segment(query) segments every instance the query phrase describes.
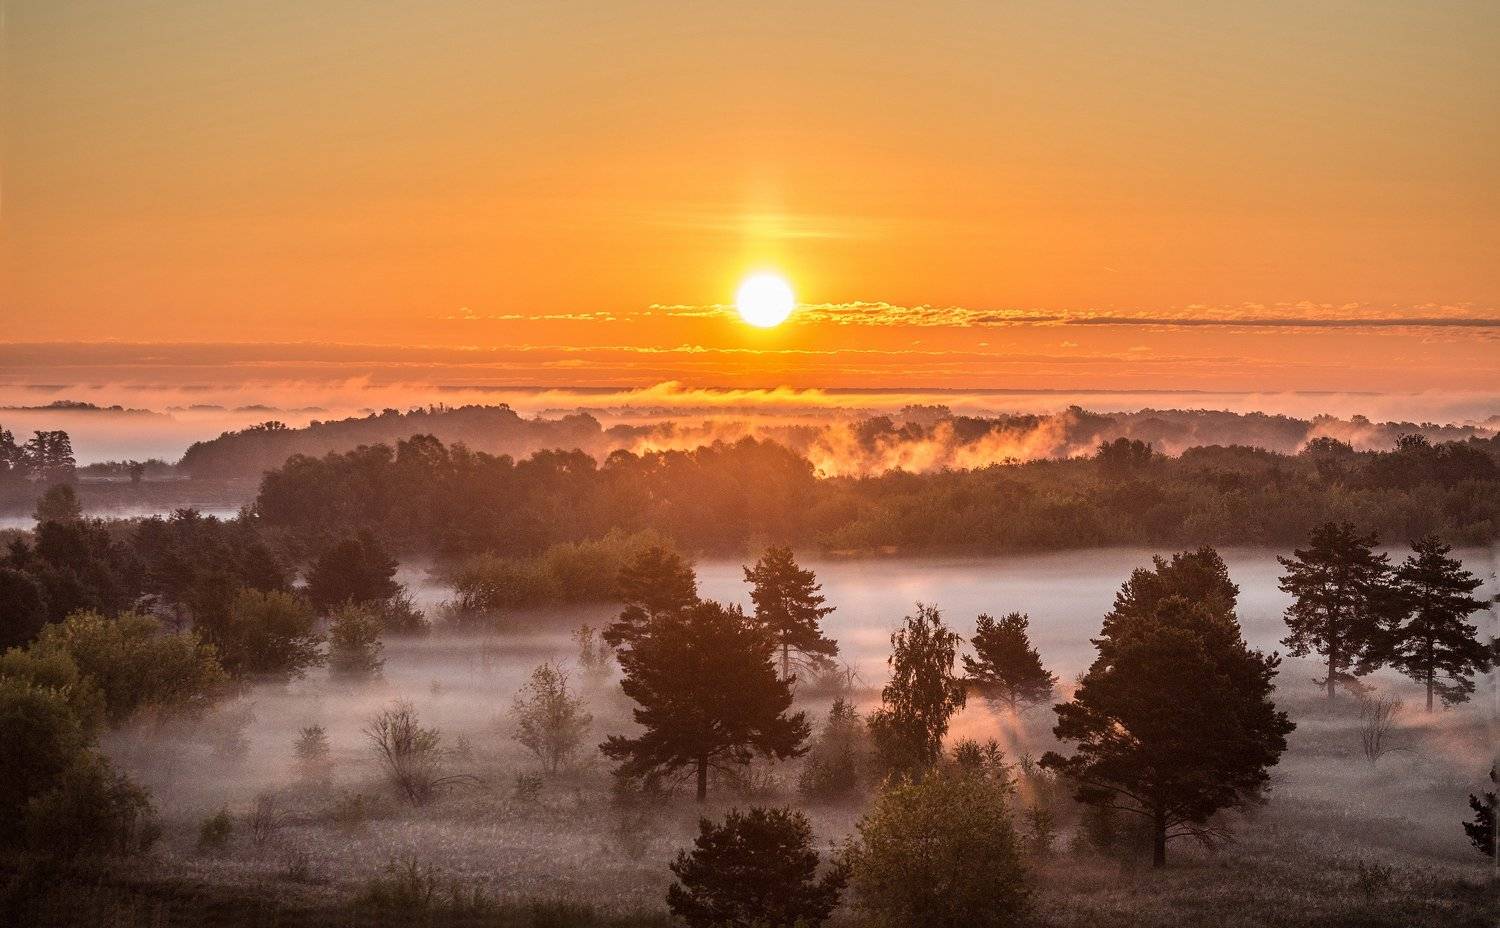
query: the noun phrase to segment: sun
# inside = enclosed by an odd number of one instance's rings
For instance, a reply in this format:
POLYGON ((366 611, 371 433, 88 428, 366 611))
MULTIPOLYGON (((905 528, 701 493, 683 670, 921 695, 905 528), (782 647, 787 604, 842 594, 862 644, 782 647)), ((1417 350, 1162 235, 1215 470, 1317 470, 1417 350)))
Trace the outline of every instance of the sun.
POLYGON ((747 277, 741 284, 736 295, 736 308, 745 322, 760 328, 771 328, 785 321, 795 307, 795 299, 791 286, 783 277, 771 272, 760 272, 747 277))

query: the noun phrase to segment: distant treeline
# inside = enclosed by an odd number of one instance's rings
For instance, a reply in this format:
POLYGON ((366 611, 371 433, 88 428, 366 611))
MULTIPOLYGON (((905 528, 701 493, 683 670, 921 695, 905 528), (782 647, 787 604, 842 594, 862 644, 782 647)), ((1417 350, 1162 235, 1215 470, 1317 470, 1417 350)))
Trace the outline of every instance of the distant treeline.
POLYGON ((602 460, 615 450, 680 450, 748 437, 772 440, 809 459, 825 475, 874 475, 895 467, 908 470, 968 469, 1002 461, 1074 456, 1089 453, 1098 443, 1122 437, 1151 443, 1155 450, 1174 456, 1191 447, 1236 444, 1293 454, 1318 437, 1332 437, 1364 451, 1391 447, 1401 434, 1420 434, 1435 443, 1488 437, 1489 432, 1475 427, 1320 416, 1308 419, 1279 415, 1208 410, 1155 410, 1102 414, 1075 407, 1043 415, 963 416, 943 406, 911 406, 896 415, 873 415, 858 419, 834 418, 820 411, 732 410, 651 410, 652 423, 604 425, 587 410, 556 418, 526 418, 504 405, 386 410, 363 417, 311 423, 307 428, 294 428, 272 421, 191 445, 178 465, 180 473, 196 478, 257 477, 296 454, 319 456, 364 445, 393 444, 414 434, 432 435, 446 444, 461 443, 472 450, 521 458, 546 449, 577 449, 602 460))
POLYGON ((1388 452, 1360 452, 1335 439, 1317 439, 1295 456, 1236 446, 1191 448, 1176 458, 1156 454, 1146 443, 1125 439, 1101 444, 1093 456, 926 474, 891 472, 877 477, 817 478, 809 461, 779 444, 750 438, 683 451, 611 454, 601 462, 580 451, 545 451, 520 460, 475 451, 425 436, 316 457, 296 456, 265 476, 254 508, 264 529, 293 551, 316 552, 356 531, 369 531, 396 549, 459 557, 482 553, 533 558, 555 545, 649 530, 690 552, 742 552, 778 542, 833 551, 992 552, 1128 545, 1265 544, 1285 547, 1324 521, 1345 521, 1394 541, 1437 533, 1459 545, 1492 543, 1500 534, 1500 440, 1433 443, 1412 434, 1388 452))

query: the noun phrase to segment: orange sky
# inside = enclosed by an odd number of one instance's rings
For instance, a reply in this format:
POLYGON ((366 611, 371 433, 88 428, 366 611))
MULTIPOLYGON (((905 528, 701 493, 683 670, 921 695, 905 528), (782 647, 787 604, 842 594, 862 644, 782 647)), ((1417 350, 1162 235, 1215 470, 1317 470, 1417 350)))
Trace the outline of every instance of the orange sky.
POLYGON ((1500 6, 1490 2, 1042 3, 421 3, 12 0, 4 6, 3 342, 43 342, 20 367, 0 353, 0 378, 67 381, 75 342, 184 343, 85 376, 205 378, 314 372, 526 384, 868 385, 1128 389, 1500 391, 1500 60, 1492 53, 1500 6), (805 306, 781 329, 754 331, 720 308, 747 269, 771 265, 788 275, 805 306), (308 343, 287 352, 238 350, 250 368, 207 363, 228 343, 308 343), (457 374, 433 352, 466 349, 457 374))

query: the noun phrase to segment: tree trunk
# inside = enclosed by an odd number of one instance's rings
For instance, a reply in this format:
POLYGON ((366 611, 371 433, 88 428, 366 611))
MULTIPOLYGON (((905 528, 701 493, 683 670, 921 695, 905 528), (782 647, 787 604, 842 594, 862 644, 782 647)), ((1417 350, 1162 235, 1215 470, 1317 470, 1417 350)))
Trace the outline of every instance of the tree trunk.
POLYGON ((1158 808, 1155 812, 1153 827, 1153 868, 1164 867, 1166 860, 1166 835, 1167 829, 1165 809, 1158 808))
POLYGON ((699 804, 706 802, 708 782, 708 762, 706 757, 700 757, 698 760, 697 773, 697 787, 696 800, 699 804))
POLYGON ((1430 713, 1433 709, 1434 683, 1434 672, 1429 668, 1426 681, 1426 711, 1430 713))
POLYGON ((1327 690, 1327 697, 1329 701, 1334 701, 1336 697, 1336 669, 1338 662, 1338 650, 1336 645, 1331 644, 1328 652, 1326 686, 1327 690))

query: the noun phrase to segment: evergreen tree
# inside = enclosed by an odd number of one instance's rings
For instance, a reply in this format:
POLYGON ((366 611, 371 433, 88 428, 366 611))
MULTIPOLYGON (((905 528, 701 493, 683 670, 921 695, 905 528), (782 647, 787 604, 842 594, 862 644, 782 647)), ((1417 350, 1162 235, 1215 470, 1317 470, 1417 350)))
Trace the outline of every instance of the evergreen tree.
POLYGON ((1375 553, 1376 535, 1359 535, 1350 523, 1325 523, 1313 529, 1307 549, 1295 549, 1292 558, 1277 557, 1286 570, 1279 587, 1296 598, 1284 613, 1290 633, 1282 642, 1294 657, 1316 652, 1325 660, 1326 677, 1317 683, 1326 686, 1328 700, 1334 700, 1338 684, 1373 670, 1378 665, 1383 621, 1392 608, 1390 573, 1387 555, 1375 553))
POLYGON ((905 617, 905 625, 891 635, 892 653, 888 661, 892 677, 882 690, 882 707, 870 714, 869 725, 880 760, 888 771, 914 773, 930 767, 942 757, 942 743, 952 715, 966 703, 964 680, 953 672, 960 637, 946 627, 938 607, 917 603, 917 615, 905 617))
POLYGON ((83 517, 81 504, 72 485, 64 483, 49 486, 37 503, 34 510, 34 519, 39 523, 76 523, 83 517))
POLYGON ((1387 636, 1387 656, 1393 667, 1426 687, 1426 711, 1432 711, 1435 692, 1447 706, 1467 701, 1475 688, 1471 675, 1484 671, 1490 664, 1489 649, 1478 639, 1477 628, 1463 620, 1486 606, 1471 594, 1483 584, 1457 560, 1447 556, 1452 549, 1431 535, 1412 543, 1413 553, 1395 570, 1397 617, 1387 636))
POLYGON ((692 566, 677 553, 661 546, 652 546, 621 570, 618 585, 624 608, 615 621, 605 629, 603 636, 612 648, 631 647, 638 638, 646 634, 652 622, 666 616, 677 615, 699 603, 696 580, 692 566))
POLYGON ((323 613, 347 603, 358 605, 381 605, 400 593, 402 588, 394 579, 398 564, 370 532, 362 532, 326 550, 317 560, 308 575, 307 593, 315 608, 323 613))
POLYGON ((971 641, 975 656, 964 655, 963 662, 968 685, 993 704, 1003 704, 1013 713, 1026 706, 1038 704, 1051 699, 1057 679, 1044 668, 1039 653, 1031 645, 1028 635, 1029 617, 1023 613, 1011 612, 997 622, 987 614, 981 614, 976 621, 976 632, 971 641))
POLYGON ((777 676, 772 656, 773 642, 738 611, 710 601, 656 619, 650 635, 636 638, 633 647, 621 655, 623 691, 639 704, 633 717, 646 729, 637 737, 611 736, 601 747, 606 755, 621 762, 617 772, 623 776, 641 776, 655 772, 672 773, 688 768, 696 770, 698 802, 706 800, 709 768, 747 764, 755 754, 782 759, 803 755, 809 728, 803 713, 787 714, 793 699, 789 685, 777 676))
MULTIPOLYGON (((1497 794, 1493 791, 1483 792, 1482 798, 1470 794, 1468 802, 1475 816, 1473 822, 1463 822, 1463 828, 1473 846, 1482 853, 1493 858, 1497 856, 1496 813, 1497 805, 1497 794)), ((1497 768, 1493 765, 1489 773, 1491 782, 1500 783, 1500 775, 1497 775, 1497 768)))
MULTIPOLYGON (((1279 658, 1248 649, 1231 608, 1227 618, 1220 602, 1198 603, 1175 594, 1156 603, 1153 612, 1110 622, 1095 644, 1100 654, 1083 678, 1071 702, 1057 707, 1056 737, 1079 743, 1077 753, 1066 758, 1049 751, 1041 763, 1073 779, 1079 801, 1143 817, 1152 830, 1154 864, 1164 865, 1168 841, 1182 836, 1213 837, 1217 832, 1208 821, 1216 811, 1256 800, 1267 784, 1268 772, 1286 748, 1285 736, 1295 727, 1270 699, 1279 658)), ((1124 597, 1137 578, 1121 589, 1124 597)))
POLYGON ((692 852, 681 851, 669 867, 678 880, 669 888, 667 899, 670 911, 692 928, 795 928, 815 928, 823 923, 834 909, 847 879, 847 871, 838 864, 818 878, 819 855, 813 848, 812 826, 802 813, 788 809, 752 808, 744 813, 732 809, 720 825, 703 818, 692 852))
POLYGON ((823 635, 819 622, 835 608, 826 606, 814 573, 797 567, 790 547, 774 546, 769 548, 754 566, 744 568, 745 581, 752 584, 751 596, 756 621, 771 634, 780 651, 780 669, 783 679, 790 679, 793 653, 805 661, 827 660, 838 654, 838 644, 823 635))

